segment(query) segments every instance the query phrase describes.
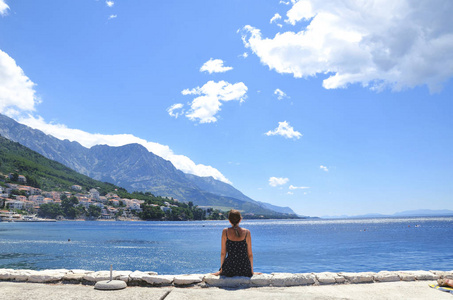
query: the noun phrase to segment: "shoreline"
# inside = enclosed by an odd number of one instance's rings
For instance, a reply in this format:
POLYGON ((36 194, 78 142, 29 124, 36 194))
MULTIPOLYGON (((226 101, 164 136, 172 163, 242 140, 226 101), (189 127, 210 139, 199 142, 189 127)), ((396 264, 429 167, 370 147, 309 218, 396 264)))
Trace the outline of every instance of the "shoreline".
MULTIPOLYGON (((444 278, 453 279, 453 271, 428 271, 418 270, 416 271, 394 271, 364 272, 357 273, 349 272, 335 273, 331 272, 313 273, 276 273, 255 275, 250 278, 246 277, 232 277, 216 276, 209 274, 160 275, 151 271, 112 271, 112 279, 126 282, 127 286, 156 287, 207 287, 230 288, 273 287, 313 286, 328 285, 342 285, 391 282, 406 282, 433 281, 444 278)), ((39 271, 20 269, 0 269, 0 283, 5 282, 64 284, 95 285, 98 281, 110 280, 110 271, 99 271, 52 269, 39 271)))

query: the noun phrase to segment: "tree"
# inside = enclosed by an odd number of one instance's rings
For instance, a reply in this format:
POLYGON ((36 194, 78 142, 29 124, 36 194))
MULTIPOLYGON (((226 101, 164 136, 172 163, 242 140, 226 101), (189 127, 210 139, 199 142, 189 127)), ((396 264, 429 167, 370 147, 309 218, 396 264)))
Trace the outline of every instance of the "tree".
POLYGON ((11 176, 11 181, 16 182, 18 181, 18 178, 19 174, 15 172, 15 174, 14 172, 11 176))
POLYGON ((40 184, 38 182, 35 178, 36 177, 30 176, 26 176, 26 181, 28 185, 36 188, 40 188, 40 184))
POLYGON ((62 215, 63 213, 63 211, 60 205, 56 203, 48 203, 46 204, 41 204, 38 215, 41 217, 46 218, 50 218, 55 219, 58 215, 62 215))
POLYGON ((93 205, 89 205, 88 212, 88 217, 94 218, 98 218, 101 214, 101 208, 97 206, 93 205))
POLYGON ((115 218, 118 218, 122 216, 124 211, 123 209, 119 209, 117 213, 115 214, 115 218))
POLYGON ((147 204, 142 204, 141 206, 142 210, 143 211, 138 214, 141 219, 146 220, 161 220, 165 215, 163 211, 157 206, 145 205, 147 204))
POLYGON ((69 197, 71 198, 62 199, 61 201, 61 205, 63 212, 64 216, 67 218, 73 219, 77 217, 77 216, 81 214, 81 210, 75 207, 79 202, 77 198, 74 196, 69 197))

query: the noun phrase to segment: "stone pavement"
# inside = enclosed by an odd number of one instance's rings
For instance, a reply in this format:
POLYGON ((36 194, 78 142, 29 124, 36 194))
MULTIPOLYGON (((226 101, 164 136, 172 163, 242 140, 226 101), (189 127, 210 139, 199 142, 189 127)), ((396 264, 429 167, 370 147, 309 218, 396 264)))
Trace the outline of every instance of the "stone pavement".
POLYGON ((114 291, 105 291, 95 290, 93 286, 77 284, 44 284, 20 282, 0 282, 0 291, 1 299, 16 300, 44 300, 79 299, 114 300, 119 299, 136 300, 170 300, 213 299, 220 300, 243 299, 258 299, 262 300, 273 299, 314 299, 318 300, 329 299, 355 299, 359 300, 404 299, 424 300, 429 299, 446 299, 453 300, 453 295, 430 288, 428 284, 436 281, 400 281, 398 282, 388 282, 353 284, 338 284, 315 286, 271 287, 227 288, 210 287, 206 288, 197 286, 180 288, 172 286, 164 287, 128 287, 122 290, 114 291))

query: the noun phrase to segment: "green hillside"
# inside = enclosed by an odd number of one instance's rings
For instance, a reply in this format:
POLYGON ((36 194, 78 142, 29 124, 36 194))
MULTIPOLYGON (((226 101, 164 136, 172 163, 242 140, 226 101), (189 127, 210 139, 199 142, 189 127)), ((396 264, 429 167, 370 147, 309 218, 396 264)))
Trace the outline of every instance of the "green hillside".
POLYGON ((121 188, 109 183, 98 181, 84 175, 80 174, 65 166, 55 161, 50 160, 39 154, 17 143, 0 136, 0 173, 6 174, 11 173, 17 173, 26 176, 27 180, 27 184, 44 190, 54 190, 59 191, 70 190, 72 185, 80 185, 85 189, 96 188, 102 194, 110 192, 116 189, 121 190, 121 188))

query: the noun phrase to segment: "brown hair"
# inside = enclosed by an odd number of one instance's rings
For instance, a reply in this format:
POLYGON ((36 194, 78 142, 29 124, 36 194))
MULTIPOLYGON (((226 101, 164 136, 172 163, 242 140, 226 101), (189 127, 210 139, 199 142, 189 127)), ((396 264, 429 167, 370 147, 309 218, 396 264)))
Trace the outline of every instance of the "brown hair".
POLYGON ((241 213, 237 210, 233 209, 229 211, 228 218, 231 223, 233 226, 233 228, 235 231, 236 236, 238 237, 240 236, 237 226, 242 218, 241 213))

